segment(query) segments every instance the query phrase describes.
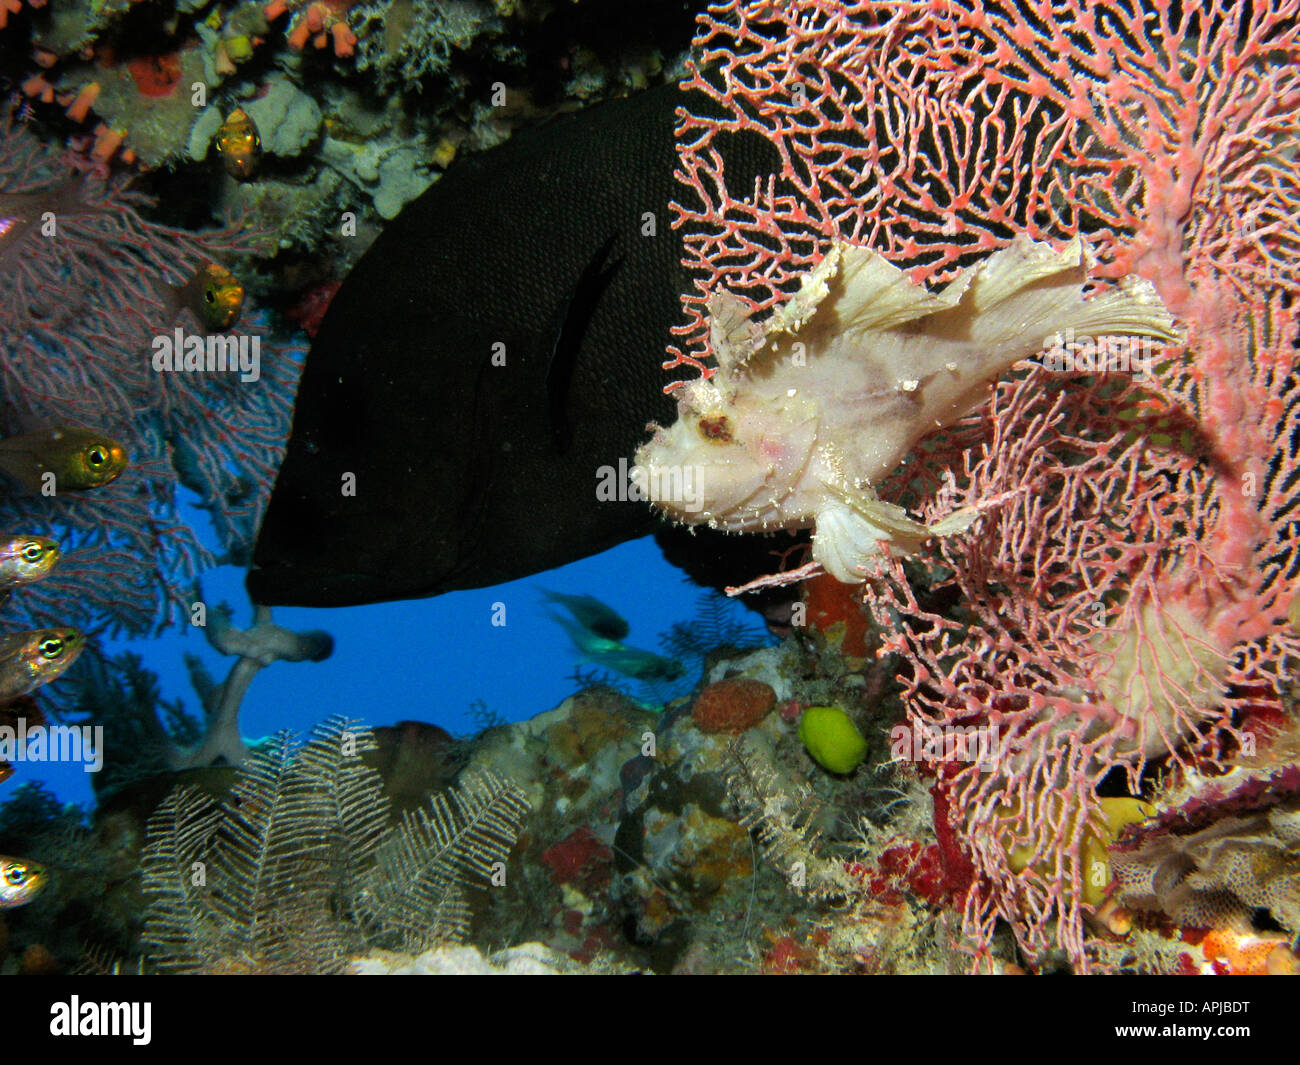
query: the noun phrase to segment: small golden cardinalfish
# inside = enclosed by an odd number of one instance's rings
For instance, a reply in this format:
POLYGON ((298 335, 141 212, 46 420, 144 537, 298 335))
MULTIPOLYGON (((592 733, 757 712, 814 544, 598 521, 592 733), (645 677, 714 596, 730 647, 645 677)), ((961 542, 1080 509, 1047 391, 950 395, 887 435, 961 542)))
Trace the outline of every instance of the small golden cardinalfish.
POLYGON ((191 310, 208 333, 227 331, 237 322, 241 314, 245 290, 233 273, 217 263, 209 262, 201 266, 189 281, 173 290, 177 310, 183 306, 191 310))
POLYGON ((126 451, 121 444, 104 434, 80 428, 60 427, 0 439, 0 469, 29 491, 42 492, 46 487, 48 474, 53 474, 55 491, 89 489, 103 486, 117 478, 127 465, 126 451))
POLYGON ((16 633, 0 638, 0 701, 18 698, 55 679, 76 661, 85 644, 85 636, 74 628, 47 628, 16 633))
POLYGON ((215 137, 216 148, 228 173, 240 181, 247 180, 256 174, 261 154, 261 141, 256 125, 242 108, 237 108, 226 119, 219 129, 215 137))
POLYGON ((21 859, 0 855, 0 910, 15 908, 31 901, 44 889, 48 878, 45 868, 40 864, 21 859))
POLYGON ((47 537, 32 535, 0 536, 0 595, 9 588, 38 581, 48 575, 56 564, 60 556, 60 548, 56 541, 47 537))
POLYGON ((0 536, 0 606, 9 599, 12 588, 41 580, 51 572, 60 557, 60 549, 58 543, 50 538, 31 535, 0 536))

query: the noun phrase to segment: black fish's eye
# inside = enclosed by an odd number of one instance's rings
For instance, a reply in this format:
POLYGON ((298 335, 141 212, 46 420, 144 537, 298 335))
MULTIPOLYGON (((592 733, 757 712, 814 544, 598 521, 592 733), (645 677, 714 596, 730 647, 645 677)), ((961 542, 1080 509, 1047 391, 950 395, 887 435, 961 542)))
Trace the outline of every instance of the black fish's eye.
POLYGON ((27 871, 26 867, 20 865, 16 865, 11 867, 7 870, 5 879, 10 886, 21 887, 27 882, 27 871))
POLYGON ((44 549, 42 545, 35 541, 29 541, 23 546, 22 553, 24 559, 33 563, 38 561, 44 556, 44 549))
POLYGON ((106 450, 101 446, 96 445, 88 450, 87 455, 89 463, 93 466, 97 467, 106 464, 108 460, 108 456, 106 450))
POLYGON ((62 655, 64 650, 64 642, 62 638, 58 637, 51 637, 42 641, 40 645, 40 651, 43 657, 51 660, 56 659, 62 655))
POLYGON ((210 288, 205 291, 204 298, 209 305, 216 301, 215 291, 210 288))

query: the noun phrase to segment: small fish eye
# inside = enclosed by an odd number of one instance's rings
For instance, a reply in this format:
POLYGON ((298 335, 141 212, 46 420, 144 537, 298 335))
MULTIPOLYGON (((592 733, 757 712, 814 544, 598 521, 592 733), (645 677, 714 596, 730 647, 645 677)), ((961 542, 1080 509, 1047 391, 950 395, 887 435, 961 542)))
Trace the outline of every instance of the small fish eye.
POLYGON ((6 881, 13 886, 21 886, 27 881, 27 869, 22 866, 16 865, 9 868, 6 873, 6 881))
POLYGON ((206 302, 210 304, 214 303, 216 298, 213 290, 209 289, 205 291, 204 297, 206 302))
POLYGON ((48 659, 55 659, 62 655, 64 648, 64 641, 58 637, 52 637, 42 641, 40 646, 41 654, 48 659))
POLYGON ((101 447, 97 446, 90 449, 88 453, 88 458, 91 464, 97 466, 102 465, 107 462, 108 457, 106 451, 101 447))
POLYGON ((29 541, 24 546, 22 552, 24 559, 30 562, 35 562, 40 560, 44 554, 44 549, 40 543, 33 541, 29 541))

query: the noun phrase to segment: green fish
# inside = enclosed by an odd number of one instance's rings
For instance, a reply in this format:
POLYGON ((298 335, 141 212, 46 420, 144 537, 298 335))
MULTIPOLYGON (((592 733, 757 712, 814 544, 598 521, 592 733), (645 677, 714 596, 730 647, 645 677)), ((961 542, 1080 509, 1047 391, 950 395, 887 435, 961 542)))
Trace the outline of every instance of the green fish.
POLYGON ((0 603, 4 600, 12 587, 36 582, 48 575, 56 564, 60 556, 60 548, 55 540, 41 536, 20 534, 0 537, 0 603))
POLYGON ((589 595, 575 595, 539 589, 546 600, 564 607, 583 628, 596 635, 609 640, 620 640, 626 637, 630 630, 628 622, 611 608, 599 600, 589 595))
POLYGON ((640 649, 626 646, 617 640, 608 639, 587 629, 576 621, 548 611, 549 616, 564 629, 583 659, 602 668, 642 681, 675 680, 682 676, 684 668, 680 662, 640 649))
POLYGON ((15 908, 24 905, 36 897, 44 888, 48 879, 46 871, 42 865, 26 860, 0 855, 0 910, 15 908))
POLYGON ((123 446, 103 433, 74 427, 57 427, 0 439, 0 469, 29 492, 45 491, 48 478, 52 474, 54 490, 84 490, 103 486, 117 478, 127 466, 127 456, 123 446))
POLYGON ((685 671, 681 662, 641 649, 619 645, 618 647, 595 656, 588 656, 588 660, 594 664, 632 678, 643 681, 671 681, 679 679, 685 671))
POLYGON ((58 677, 77 659, 85 644, 85 636, 74 628, 47 628, 16 633, 0 638, 0 701, 12 699, 26 694, 58 677))

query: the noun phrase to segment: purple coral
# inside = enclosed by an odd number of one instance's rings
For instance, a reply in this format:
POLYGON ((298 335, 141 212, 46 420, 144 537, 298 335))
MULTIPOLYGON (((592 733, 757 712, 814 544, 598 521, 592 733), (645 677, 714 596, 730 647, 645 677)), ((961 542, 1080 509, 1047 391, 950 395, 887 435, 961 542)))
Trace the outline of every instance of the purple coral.
POLYGON ((155 372, 151 342, 182 323, 192 331, 198 323, 175 311, 170 293, 206 262, 248 253, 253 240, 234 231, 197 234, 156 224, 144 216, 151 203, 122 177, 101 177, 40 142, 33 132, 11 119, 0 127, 0 433, 13 434, 37 425, 76 424, 105 432, 128 445, 131 467, 116 483, 94 492, 50 498, 11 496, 0 502, 0 528, 48 531, 63 543, 66 558, 48 580, 15 597, 7 623, 37 625, 74 622, 88 630, 142 634, 173 619, 195 574, 213 562, 212 554, 178 515, 178 487, 185 486, 210 513, 220 547, 238 557, 250 542, 285 440, 300 359, 294 351, 269 345, 261 328, 247 330, 261 347, 261 374, 255 382, 227 372, 155 372))

